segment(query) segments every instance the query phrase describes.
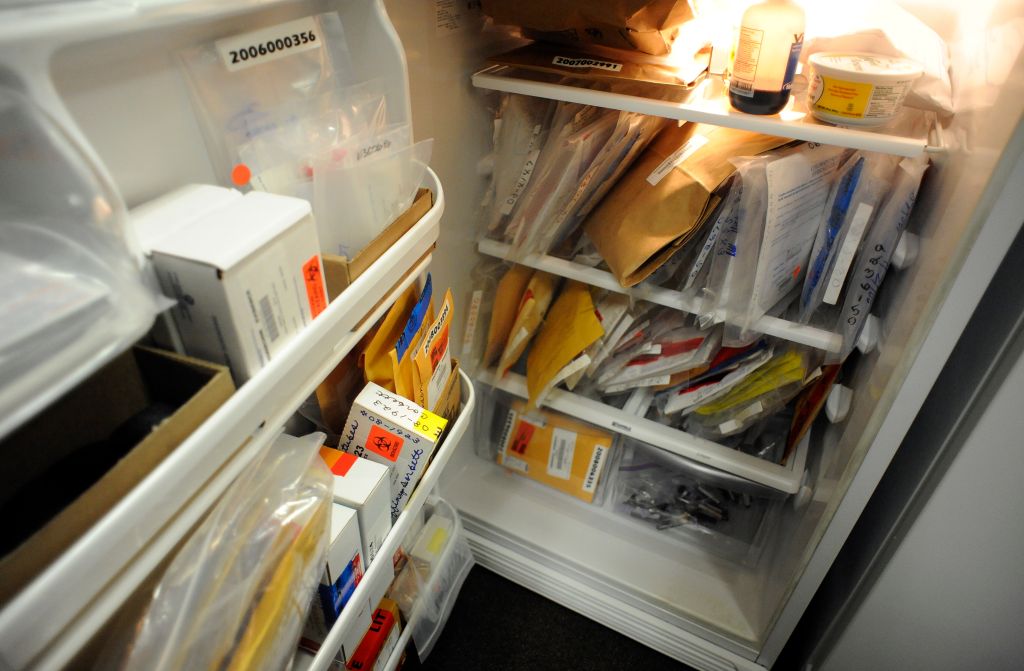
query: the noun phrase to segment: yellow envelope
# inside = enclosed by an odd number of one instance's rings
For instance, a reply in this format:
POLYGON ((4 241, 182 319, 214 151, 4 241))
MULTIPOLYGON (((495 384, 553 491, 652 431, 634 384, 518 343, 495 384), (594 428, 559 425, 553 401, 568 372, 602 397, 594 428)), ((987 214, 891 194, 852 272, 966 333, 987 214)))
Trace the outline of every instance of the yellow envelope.
POLYGON ((568 281, 550 310, 527 358, 527 383, 530 405, 535 406, 540 394, 556 375, 588 347, 605 334, 596 314, 589 288, 578 281, 568 281))
POLYGON ((360 358, 366 382, 373 382, 390 391, 395 392, 394 369, 389 354, 400 336, 417 300, 417 288, 411 285, 396 301, 385 317, 380 326, 364 348, 360 358))
POLYGON ((413 373, 415 402, 430 411, 434 411, 442 397, 445 388, 452 374, 452 367, 449 343, 450 339, 450 327, 453 316, 453 297, 449 288, 439 310, 437 318, 432 322, 419 345, 415 348, 413 373))
POLYGON ((484 368, 492 367, 504 349, 510 332, 515 320, 522 296, 533 273, 531 268, 520 265, 513 265, 503 275, 496 288, 485 351, 482 362, 484 368))
POLYGON ((523 294, 515 320, 509 332, 509 338, 499 361, 499 372, 502 376, 520 357, 542 322, 549 308, 560 278, 539 270, 534 272, 523 294))

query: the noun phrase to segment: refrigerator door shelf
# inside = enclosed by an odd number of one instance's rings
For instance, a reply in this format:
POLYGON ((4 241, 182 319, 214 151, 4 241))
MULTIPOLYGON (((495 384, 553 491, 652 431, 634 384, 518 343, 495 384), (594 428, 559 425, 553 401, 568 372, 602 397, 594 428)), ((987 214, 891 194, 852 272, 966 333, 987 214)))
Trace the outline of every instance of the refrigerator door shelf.
POLYGON ((749 115, 732 109, 725 94, 727 87, 720 76, 708 76, 690 92, 685 103, 609 92, 552 82, 543 74, 497 65, 480 70, 471 77, 474 87, 589 105, 756 132, 799 140, 911 157, 927 152, 933 153, 945 151, 941 132, 933 114, 905 108, 893 123, 877 132, 831 125, 814 120, 803 108, 801 97, 795 96, 790 105, 777 115, 749 115), (904 128, 910 129, 904 134, 898 133, 904 128))
MULTIPOLYGON (((562 389, 553 389, 544 404, 550 408, 619 434, 639 440, 691 461, 696 469, 713 469, 719 478, 733 476, 754 483, 760 489, 770 488, 775 496, 794 494, 800 490, 807 456, 808 440, 801 441, 792 460, 787 465, 779 465, 663 425, 626 410, 622 410, 562 389)), ((491 373, 484 373, 479 376, 482 383, 490 385, 524 399, 528 397, 525 377, 510 372, 497 381, 491 373)), ((743 490, 750 489, 746 482, 743 490)))
POLYGON ((424 185, 435 194, 434 205, 421 220, 359 277, 254 377, 244 384, 225 404, 101 520, 0 611, 0 666, 22 668, 34 664, 46 667, 62 667, 87 642, 214 503, 230 483, 279 432, 284 423, 336 365, 356 345, 388 308, 428 267, 445 203, 440 181, 429 169, 424 185))
MULTIPOLYGON (((379 559, 370 565, 341 616, 332 628, 317 654, 311 658, 307 653, 299 651, 296 656, 295 668, 313 671, 323 671, 331 667, 335 654, 344 640, 348 639, 362 605, 368 601, 370 594, 383 592, 381 583, 382 579, 390 582, 390 577, 394 575, 390 561, 405 539, 452 455, 470 424, 475 404, 475 394, 472 381, 460 370, 463 403, 460 414, 451 427, 443 443, 434 456, 403 511, 387 536, 378 554, 379 559)), ((376 608, 377 604, 370 604, 371 609, 376 608)))
MULTIPOLYGON (((610 272, 547 255, 531 254, 515 262, 556 275, 642 300, 693 314, 698 312, 697 305, 679 291, 655 286, 640 285, 625 289, 610 272)), ((831 352, 838 352, 842 345, 842 338, 837 334, 821 329, 766 315, 754 322, 753 329, 764 334, 831 352)), ((478 250, 481 254, 512 261, 511 245, 484 238, 478 242, 478 250)), ((717 321, 722 321, 725 315, 720 315, 717 321)))

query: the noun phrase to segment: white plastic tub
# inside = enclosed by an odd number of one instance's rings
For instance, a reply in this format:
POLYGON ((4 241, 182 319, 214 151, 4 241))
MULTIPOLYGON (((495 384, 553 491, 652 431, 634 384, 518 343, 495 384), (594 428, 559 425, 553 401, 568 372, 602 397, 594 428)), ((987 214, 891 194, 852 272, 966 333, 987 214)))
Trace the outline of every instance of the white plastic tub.
POLYGON ((808 57, 808 108, 817 119, 837 124, 859 126, 880 126, 886 124, 897 115, 914 82, 922 75, 921 67, 908 59, 853 52, 819 52, 808 57))

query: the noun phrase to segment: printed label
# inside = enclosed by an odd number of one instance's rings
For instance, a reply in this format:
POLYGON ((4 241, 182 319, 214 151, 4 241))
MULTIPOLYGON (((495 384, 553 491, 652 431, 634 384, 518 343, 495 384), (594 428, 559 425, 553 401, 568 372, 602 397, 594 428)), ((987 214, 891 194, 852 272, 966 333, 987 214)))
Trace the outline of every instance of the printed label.
POLYGON ((856 119, 863 118, 872 95, 873 85, 868 83, 849 82, 821 76, 816 74, 812 79, 809 97, 812 102, 812 108, 823 112, 841 117, 856 119))
POLYGON ((391 433, 379 425, 372 425, 369 431, 366 446, 367 449, 383 457, 392 462, 396 462, 401 452, 403 442, 402 438, 391 433))
POLYGON ((468 353, 472 351, 472 347, 475 336, 483 294, 483 290, 473 290, 471 297, 470 304, 467 315, 462 345, 462 352, 464 356, 468 353))
POLYGON ((708 140, 705 136, 699 135, 694 135, 678 149, 670 155, 648 176, 646 181, 654 187, 672 170, 684 162, 694 153, 707 144, 708 140))
POLYGON ((563 67, 582 69, 593 68, 609 71, 616 72, 622 71, 622 64, 616 62, 583 57, 573 57, 555 56, 551 64, 563 67))
POLYGON ((319 255, 314 255, 303 265, 302 270, 311 317, 316 318, 327 306, 327 300, 324 288, 323 274, 319 255))
POLYGON ((548 458, 547 471, 548 475, 565 480, 570 479, 577 433, 556 427, 552 431, 551 445, 548 458))
POLYGON ((828 281, 823 300, 827 304, 835 305, 838 299, 850 267, 873 210, 872 206, 862 203, 857 208, 851 221, 849 229, 837 256, 833 269, 828 281))
POLYGON ((502 462, 504 466, 524 473, 528 473, 528 464, 524 461, 512 455, 505 455, 502 462))
POLYGON ((499 450, 503 453, 507 451, 512 431, 516 424, 517 414, 513 409, 508 409, 500 438, 498 442, 499 450))
POLYGON ((318 25, 314 17, 307 17, 267 28, 216 41, 215 46, 226 68, 233 72, 261 63, 273 61, 290 55, 321 47, 322 42, 318 25))
POLYGON ((430 354, 431 365, 434 369, 427 388, 427 401, 429 406, 433 408, 439 400, 452 371, 451 358, 448 354, 449 336, 449 326, 445 325, 440 337, 431 345, 430 354))
POLYGON ((603 469, 603 463, 608 449, 600 445, 595 445, 593 453, 582 488, 586 493, 593 493, 596 489, 600 475, 603 469))
POLYGON ((754 84, 764 35, 764 31, 741 26, 730 82, 730 92, 747 97, 754 97, 754 84))

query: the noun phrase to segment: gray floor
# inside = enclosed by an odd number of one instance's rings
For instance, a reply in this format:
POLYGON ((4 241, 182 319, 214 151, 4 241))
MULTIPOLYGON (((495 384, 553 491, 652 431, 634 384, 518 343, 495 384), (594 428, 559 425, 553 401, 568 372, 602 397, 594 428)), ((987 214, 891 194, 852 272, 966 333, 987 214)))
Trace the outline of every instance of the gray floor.
POLYGON ((499 671, 621 670, 626 669, 692 671, 690 667, 683 665, 513 583, 484 568, 478 566, 473 568, 464 585, 445 629, 428 659, 420 666, 412 659, 405 668, 432 671, 457 669, 499 671))

